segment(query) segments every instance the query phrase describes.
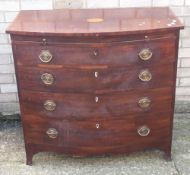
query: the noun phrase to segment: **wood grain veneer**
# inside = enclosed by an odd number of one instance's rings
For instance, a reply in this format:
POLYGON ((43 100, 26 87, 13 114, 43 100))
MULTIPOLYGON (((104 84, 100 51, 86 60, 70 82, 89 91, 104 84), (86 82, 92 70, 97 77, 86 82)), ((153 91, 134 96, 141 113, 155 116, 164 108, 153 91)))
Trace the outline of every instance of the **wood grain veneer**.
POLYGON ((51 151, 68 154, 74 156, 85 156, 115 154, 123 154, 155 148, 164 151, 167 158, 171 159, 171 149, 174 105, 179 33, 183 26, 173 13, 166 7, 157 7, 155 8, 139 8, 105 9, 55 10, 43 10, 21 11, 12 24, 8 27, 7 32, 11 35, 13 51, 23 126, 27 161, 28 166, 32 164, 33 155, 42 151, 51 151))

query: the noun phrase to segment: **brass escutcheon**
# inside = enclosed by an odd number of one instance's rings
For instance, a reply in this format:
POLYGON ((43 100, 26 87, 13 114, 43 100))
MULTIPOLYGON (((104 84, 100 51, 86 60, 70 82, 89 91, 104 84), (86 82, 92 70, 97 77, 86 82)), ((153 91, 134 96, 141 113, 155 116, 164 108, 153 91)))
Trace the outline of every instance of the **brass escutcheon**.
POLYGON ((144 137, 149 135, 150 133, 150 128, 148 126, 144 125, 142 126, 137 129, 137 133, 141 136, 144 137))
POLYGON ((139 74, 139 79, 144 82, 147 82, 151 80, 152 79, 152 75, 148 69, 146 69, 142 70, 139 74))
POLYGON ((46 85, 52 85, 54 82, 54 78, 52 74, 47 73, 43 73, 41 76, 41 78, 42 82, 46 85))
POLYGON ((98 128, 99 130, 100 125, 98 122, 96 125, 97 130, 98 128))
POLYGON ((138 102, 138 103, 140 107, 145 109, 146 108, 150 107, 151 103, 151 101, 148 97, 145 97, 141 98, 138 102))
POLYGON ((47 63, 51 61, 53 57, 53 56, 50 52, 49 50, 42 50, 40 54, 39 53, 39 58, 43 63, 47 63))
POLYGON ((94 72, 95 79, 96 78, 98 78, 98 74, 99 76, 98 72, 94 72))
POLYGON ((146 49, 142 49, 139 54, 139 56, 142 60, 146 61, 150 59, 151 59, 152 55, 153 55, 150 49, 148 48, 144 48, 146 49))
POLYGON ((99 97, 97 95, 95 98, 95 102, 98 103, 99 101, 99 97))
POLYGON ((47 134, 49 138, 53 139, 57 138, 58 134, 58 131, 54 128, 50 128, 46 131, 46 135, 47 134))
POLYGON ((56 107, 56 103, 52 100, 46 100, 44 103, 44 108, 48 111, 54 111, 56 107))
POLYGON ((97 57, 99 55, 99 51, 97 49, 93 51, 93 56, 97 57))

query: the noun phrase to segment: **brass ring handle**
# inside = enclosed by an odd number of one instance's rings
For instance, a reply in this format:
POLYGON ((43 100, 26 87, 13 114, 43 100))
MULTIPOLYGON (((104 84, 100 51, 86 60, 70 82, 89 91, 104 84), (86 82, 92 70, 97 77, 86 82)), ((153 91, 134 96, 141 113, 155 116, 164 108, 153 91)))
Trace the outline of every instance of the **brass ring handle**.
POLYGON ((150 133, 150 128, 147 126, 146 125, 139 127, 137 130, 137 132, 140 136, 145 137, 149 135, 150 133))
POLYGON ((153 54, 149 48, 144 48, 146 49, 142 49, 139 53, 139 56, 141 60, 147 61, 147 60, 151 59, 153 54))
POLYGON ((43 105, 46 110, 49 111, 54 111, 56 108, 56 103, 52 100, 46 100, 43 105))
POLYGON ((41 76, 41 78, 42 82, 46 85, 52 85, 54 82, 54 78, 52 74, 47 73, 43 73, 41 76))
POLYGON ((151 104, 151 100, 147 97, 145 97, 141 98, 138 102, 138 105, 142 108, 144 109, 149 108, 151 104))
POLYGON ((147 69, 142 70, 139 74, 139 79, 144 82, 147 82, 151 80, 152 79, 152 75, 150 71, 147 69))
POLYGON ((50 52, 49 50, 42 50, 40 54, 39 55, 39 60, 40 58, 41 62, 46 63, 50 62, 52 60, 53 56, 50 52))
POLYGON ((46 135, 47 134, 49 138, 53 139, 57 138, 58 134, 58 131, 54 128, 50 128, 46 131, 46 135))

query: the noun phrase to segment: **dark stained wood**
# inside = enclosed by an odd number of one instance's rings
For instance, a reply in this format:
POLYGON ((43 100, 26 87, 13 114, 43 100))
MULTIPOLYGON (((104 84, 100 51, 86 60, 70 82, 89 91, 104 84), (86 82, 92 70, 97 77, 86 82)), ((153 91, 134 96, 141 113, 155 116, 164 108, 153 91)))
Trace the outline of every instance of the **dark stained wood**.
POLYGON ((34 43, 39 44, 43 45, 41 46, 52 44, 74 44, 72 45, 81 44, 90 44, 91 46, 94 45, 100 44, 102 45, 107 44, 105 45, 121 43, 126 42, 132 42, 142 40, 146 41, 165 38, 176 38, 176 30, 173 30, 168 33, 167 29, 166 31, 161 32, 159 33, 155 32, 145 33, 135 34, 127 35, 123 35, 103 36, 105 35, 99 36, 60 36, 40 36, 20 35, 11 35, 12 43, 17 44, 22 44, 23 42, 26 44, 34 43))
POLYGON ((173 64, 169 64, 167 65, 162 65, 163 68, 161 72, 160 67, 156 65, 149 66, 131 67, 109 68, 96 68, 88 69, 58 68, 52 69, 48 68, 28 67, 19 67, 18 74, 20 81, 21 89, 38 91, 57 92, 85 93, 102 93, 119 91, 123 91, 135 89, 140 89, 160 87, 170 86, 174 86, 172 79, 174 73, 173 64), (41 75, 44 73, 48 73, 52 74, 55 80, 52 85, 44 85, 41 79, 41 75), (152 75, 152 79, 148 82, 144 82, 139 79, 139 74, 143 69, 148 69, 152 75), (95 72, 98 72, 98 78, 95 77, 95 72))
POLYGON ((67 154, 73 156, 89 156, 109 154, 123 154, 155 148, 164 151, 166 158, 171 158, 171 152, 172 134, 175 93, 176 73, 178 52, 179 30, 184 27, 168 8, 164 7, 156 8, 134 8, 110 9, 53 10, 22 11, 6 31, 11 35, 17 81, 23 126, 27 161, 28 166, 32 164, 33 154, 44 151, 52 151, 67 154), (41 50, 49 50, 54 57, 50 63, 42 63, 38 57, 41 50), (150 60, 144 61, 139 58, 138 54, 143 48, 148 48, 154 53, 150 60), (55 77, 55 82, 48 86, 43 84, 40 77, 44 73, 50 73, 55 77), (137 75, 144 69, 148 69, 152 75, 152 80, 148 82, 142 82, 137 75), (151 101, 150 107, 146 109, 141 109, 138 104, 139 98, 148 97, 151 101), (54 111, 45 110, 43 104, 45 100, 53 100, 57 105, 54 111), (150 130, 150 135, 142 137, 137 133, 137 129, 145 124, 150 130), (58 137, 54 139, 49 138, 46 132, 50 127, 58 130, 58 137), (103 22, 91 23, 86 21, 90 18, 103 18, 103 22), (95 72, 98 72, 98 77, 95 77, 95 72), (98 103, 94 100, 98 96, 98 103), (95 50, 97 55, 93 56, 95 50))
POLYGON ((142 116, 142 115, 134 117, 135 116, 128 116, 127 119, 108 120, 104 120, 100 119, 84 121, 70 121, 51 119, 47 120, 38 116, 30 115, 31 114, 25 115, 24 120, 25 128, 26 126, 28 131, 26 134, 27 139, 26 143, 42 144, 46 144, 55 145, 61 147, 95 147, 103 147, 129 145, 138 145, 139 143, 149 141, 156 142, 162 138, 164 139, 169 137, 169 133, 170 129, 167 127, 169 120, 168 115, 170 115, 170 111, 166 113, 156 113, 156 115, 149 114, 142 116), (151 134, 144 138, 138 135, 137 128, 145 124, 151 128, 151 134), (46 132, 49 128, 55 128, 58 132, 58 137, 54 139, 50 139, 47 135, 46 132), (99 124, 99 128, 96 128, 96 124, 99 124))
POLYGON ((159 38, 155 38, 148 41, 145 39, 134 41, 124 41, 109 43, 98 43, 100 44, 92 43, 88 44, 86 43, 82 44, 66 43, 58 43, 50 42, 44 46, 39 42, 15 42, 15 48, 17 52, 17 58, 16 60, 18 65, 31 66, 36 66, 40 64, 49 65, 58 65, 77 66, 86 64, 87 65, 96 65, 119 66, 143 65, 162 64, 172 62, 174 62, 175 58, 175 52, 170 52, 170 50, 174 50, 175 46, 175 36, 169 36, 167 37, 159 38), (49 50, 52 55, 53 55, 53 59, 48 63, 44 63, 38 58, 42 50, 49 50), (151 59, 147 61, 144 61, 139 58, 139 54, 141 50, 146 48, 148 48, 152 51, 153 55, 151 59), (97 52, 97 57, 92 53, 97 52))
POLYGON ((172 100, 172 94, 171 96, 172 88, 168 86, 167 88, 151 89, 149 91, 145 90, 139 90, 137 93, 135 90, 122 93, 100 94, 102 95, 92 94, 83 94, 53 93, 26 91, 23 90, 21 93, 21 102, 23 110, 22 109, 23 114, 29 114, 41 116, 61 119, 72 120, 98 119, 123 118, 123 117, 127 119, 127 114, 142 114, 146 115, 149 113, 156 113, 164 111, 172 110, 171 104, 172 100), (57 105, 55 111, 48 111, 43 107, 45 100, 53 100, 57 105), (139 106, 138 101, 144 97, 148 97, 151 101, 150 107, 144 109, 139 106), (95 101, 95 97, 98 97, 98 102, 95 101))
POLYGON ((26 35, 49 36, 82 36, 121 35, 134 34, 138 33, 161 32, 167 30, 175 30, 184 27, 181 23, 175 16, 169 8, 165 7, 158 7, 156 8, 143 8, 103 9, 89 9, 77 10, 79 9, 71 10, 43 10, 21 11, 15 20, 7 30, 8 33, 20 35, 26 35), (90 23, 86 20, 91 19, 98 18, 103 19, 103 22, 90 23), (173 21, 175 24, 171 25, 173 21))
POLYGON ((108 121, 104 120, 99 122, 101 127, 97 130, 95 127, 97 121, 83 121, 73 122, 65 121, 45 120, 40 117, 38 117, 31 115, 27 115, 23 121, 27 123, 23 126, 28 128, 28 132, 26 134, 26 150, 28 150, 28 155, 27 163, 30 164, 32 163, 32 158, 35 153, 42 151, 52 151, 65 153, 73 156, 77 156, 83 157, 97 155, 108 155, 134 152, 135 151, 141 151, 147 149, 157 148, 164 151, 169 155, 170 153, 170 148, 168 149, 170 133, 171 132, 168 126, 169 119, 168 117, 171 113, 159 113, 156 115, 139 116, 134 119, 134 116, 129 117, 128 121, 124 120, 114 120, 108 121), (146 137, 140 137, 137 133, 136 129, 140 126, 145 123, 149 126, 151 126, 151 134, 146 137), (61 135, 54 140, 49 139, 45 133, 49 127, 53 127, 57 128, 61 135), (32 118, 36 118, 31 121, 39 121, 35 123, 30 123, 32 118))

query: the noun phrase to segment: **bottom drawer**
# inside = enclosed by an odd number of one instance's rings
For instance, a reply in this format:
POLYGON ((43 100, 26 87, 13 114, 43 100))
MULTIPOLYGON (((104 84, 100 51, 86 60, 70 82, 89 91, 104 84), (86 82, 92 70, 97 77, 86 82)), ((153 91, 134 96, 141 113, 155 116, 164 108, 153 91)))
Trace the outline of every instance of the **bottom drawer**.
POLYGON ((65 148, 96 147, 102 148, 112 146, 131 146, 147 144, 154 144, 163 140, 169 139, 171 131, 170 132, 171 125, 170 121, 171 113, 169 112, 167 113, 160 113, 156 115, 148 115, 144 116, 142 115, 127 117, 127 119, 107 120, 99 120, 77 121, 69 121, 49 119, 31 115, 26 115, 23 117, 25 137, 26 144, 41 144, 52 145, 65 148))

